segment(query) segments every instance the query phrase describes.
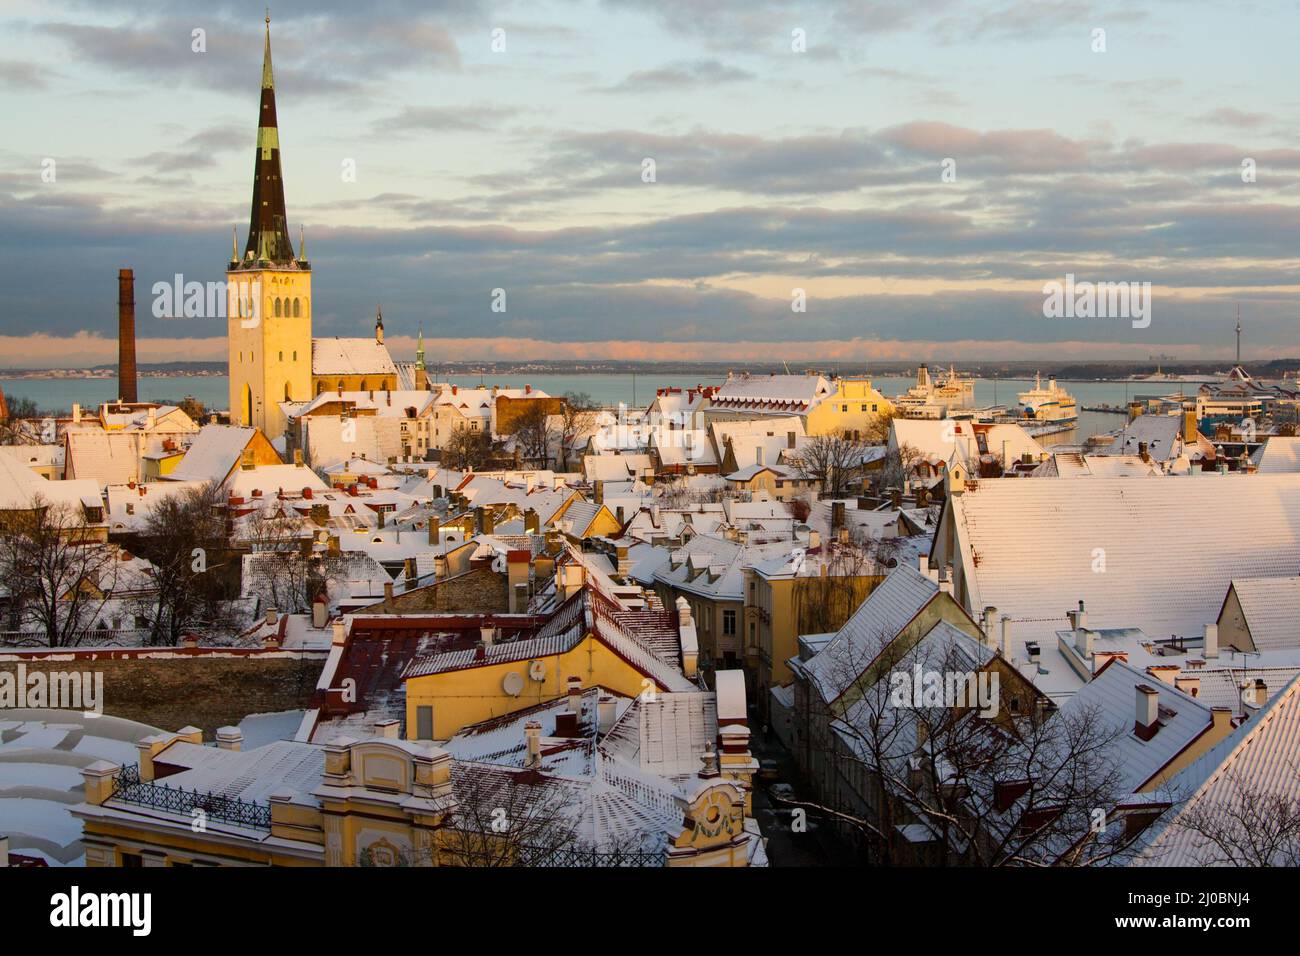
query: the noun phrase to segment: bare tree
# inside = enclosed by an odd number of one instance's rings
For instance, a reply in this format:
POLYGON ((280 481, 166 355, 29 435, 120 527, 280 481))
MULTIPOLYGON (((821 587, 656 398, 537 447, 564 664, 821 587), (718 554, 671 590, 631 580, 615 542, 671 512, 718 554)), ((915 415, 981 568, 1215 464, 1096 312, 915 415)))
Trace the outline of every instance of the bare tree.
POLYGON ((884 563, 885 549, 877 539, 865 539, 859 535, 848 542, 835 541, 826 543, 815 567, 810 564, 802 575, 796 576, 792 590, 792 606, 795 618, 796 634, 828 633, 839 630, 870 593, 871 589, 887 569, 884 563))
POLYGON ((149 622, 151 644, 175 645, 186 632, 196 629, 213 630, 232 626, 229 601, 234 596, 228 564, 217 559, 228 552, 225 534, 224 494, 219 485, 212 483, 166 498, 153 507, 144 523, 137 554, 151 563, 154 588, 136 599, 138 616, 149 622))
POLYGON ((1300 769, 1291 761, 1285 775, 1290 785, 1267 789, 1257 781, 1246 778, 1234 768, 1228 769, 1216 787, 1227 796, 1217 799, 1193 798, 1170 821, 1169 831, 1188 837, 1197 866, 1278 867, 1300 867, 1300 769))
POLYGON ((455 428, 441 451, 440 464, 449 469, 461 471, 482 469, 487 463, 492 453, 492 442, 490 436, 485 432, 462 425, 455 428))
POLYGON ((916 466, 925 457, 921 451, 908 443, 903 443, 896 448, 892 448, 886 453, 879 480, 882 487, 904 488, 913 476, 916 466))
MULTIPOLYGON (((1110 748, 1129 728, 1108 726, 1096 708, 1058 712, 1028 691, 1020 709, 1008 707, 1004 688, 994 716, 982 715, 977 707, 950 701, 899 700, 893 675, 923 672, 957 676, 974 673, 970 654, 940 638, 911 645, 883 635, 858 650, 841 644, 836 661, 836 686, 845 688, 832 707, 810 692, 805 762, 812 768, 820 801, 786 801, 818 811, 861 837, 872 862, 981 866, 1099 865, 1125 859, 1134 852, 1131 834, 1125 826, 1097 826, 1099 809, 1103 816, 1122 804, 1129 791, 1110 748), (845 786, 845 780, 865 780, 865 785, 845 786), (898 836, 907 830, 916 834, 906 841, 898 836)), ((975 670, 1011 675, 993 657, 975 670)))
POLYGON ((511 422, 508 434, 515 442, 521 458, 526 464, 544 468, 550 459, 550 451, 560 434, 554 423, 545 401, 538 400, 530 402, 511 422))
POLYGON ((892 411, 876 414, 862 432, 862 439, 869 444, 879 445, 887 442, 895 415, 892 411))
POLYGON ((34 421, 43 416, 33 400, 25 397, 6 400, 0 394, 0 445, 30 445, 39 443, 41 439, 40 430, 34 421))
POLYGON ((330 586, 344 579, 358 559, 349 552, 317 553, 313 551, 311 534, 314 526, 295 514, 287 514, 268 507, 246 516, 237 534, 237 541, 250 552, 243 566, 243 592, 258 596, 262 604, 285 613, 308 612, 319 594, 329 594, 330 586))
POLYGON ((565 392, 559 419, 558 435, 562 470, 569 470, 569 455, 572 445, 585 434, 594 430, 596 422, 597 407, 589 392, 565 392))
POLYGON ((6 512, 0 523, 0 575, 10 591, 11 619, 20 627, 35 626, 50 647, 74 646, 82 642, 87 631, 95 627, 99 613, 111 597, 117 574, 116 550, 99 541, 98 529, 89 521, 83 508, 67 504, 50 504, 37 495, 24 510, 6 512))
POLYGON ((822 498, 839 498, 844 496, 855 482, 860 481, 864 471, 864 456, 867 445, 860 440, 843 435, 819 435, 811 437, 799 450, 796 467, 801 477, 819 483, 822 498))

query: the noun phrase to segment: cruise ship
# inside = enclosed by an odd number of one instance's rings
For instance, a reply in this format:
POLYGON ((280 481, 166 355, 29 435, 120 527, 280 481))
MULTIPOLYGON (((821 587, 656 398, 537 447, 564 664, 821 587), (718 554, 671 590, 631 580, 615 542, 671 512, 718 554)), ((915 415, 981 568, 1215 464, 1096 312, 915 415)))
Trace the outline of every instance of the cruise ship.
POLYGON ((954 417, 956 413, 975 408, 975 387, 973 378, 960 375, 951 367, 937 382, 931 379, 927 365, 920 365, 917 371, 917 383, 895 399, 894 404, 899 414, 908 418, 938 419, 954 417))
POLYGON ((1043 387, 1040 374, 1035 375, 1035 388, 1018 394, 1018 414, 1020 418, 1042 423, 1061 424, 1077 420, 1077 406, 1074 398, 1058 386, 1055 379, 1050 379, 1047 388, 1043 387))

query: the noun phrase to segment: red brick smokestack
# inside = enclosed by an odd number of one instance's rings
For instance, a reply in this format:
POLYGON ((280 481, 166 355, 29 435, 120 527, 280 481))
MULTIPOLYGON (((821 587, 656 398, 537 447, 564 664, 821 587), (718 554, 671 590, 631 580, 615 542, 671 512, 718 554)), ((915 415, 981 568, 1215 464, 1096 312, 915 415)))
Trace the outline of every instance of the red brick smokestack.
POLYGON ((134 282, 132 269, 120 269, 119 274, 119 397, 122 401, 133 403, 138 402, 135 327, 134 282))

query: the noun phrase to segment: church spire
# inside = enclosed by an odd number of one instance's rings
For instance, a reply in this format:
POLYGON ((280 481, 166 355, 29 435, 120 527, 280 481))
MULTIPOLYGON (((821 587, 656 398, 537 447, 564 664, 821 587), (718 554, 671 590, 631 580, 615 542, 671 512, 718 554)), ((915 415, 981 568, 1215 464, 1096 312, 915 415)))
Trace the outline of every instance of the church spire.
POLYGON ((383 345, 384 337, 384 330, 381 307, 377 304, 376 315, 375 332, 376 342, 383 345))
POLYGON ((266 264, 289 265, 295 257, 288 233, 281 168, 269 31, 270 17, 267 13, 254 183, 249 231, 243 261, 250 265, 266 264))
POLYGON ((428 391, 428 383, 423 336, 423 322, 419 326, 414 374, 415 388, 420 391, 428 391))

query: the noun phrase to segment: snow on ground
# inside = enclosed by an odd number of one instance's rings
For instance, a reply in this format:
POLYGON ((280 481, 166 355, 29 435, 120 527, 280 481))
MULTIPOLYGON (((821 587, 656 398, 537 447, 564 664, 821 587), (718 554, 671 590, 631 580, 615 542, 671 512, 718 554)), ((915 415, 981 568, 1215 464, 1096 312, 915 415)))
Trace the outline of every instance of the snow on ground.
POLYGON ((305 711, 301 710, 248 715, 238 724, 244 738, 242 746, 242 750, 250 750, 276 741, 293 740, 301 722, 305 711))

